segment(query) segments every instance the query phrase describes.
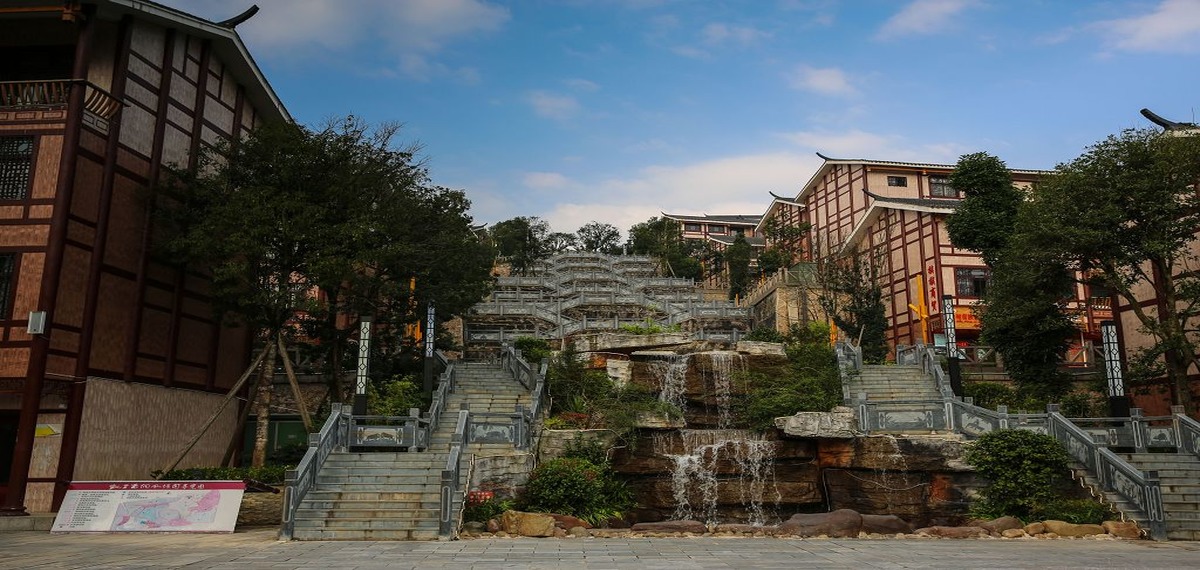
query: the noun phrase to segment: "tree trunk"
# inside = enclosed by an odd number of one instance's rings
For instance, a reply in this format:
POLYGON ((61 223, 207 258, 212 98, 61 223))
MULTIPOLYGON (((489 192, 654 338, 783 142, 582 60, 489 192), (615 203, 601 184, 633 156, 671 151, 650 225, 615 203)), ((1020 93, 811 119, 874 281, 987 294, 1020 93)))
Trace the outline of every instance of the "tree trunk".
POLYGON ((255 401, 255 410, 256 420, 254 446, 251 465, 258 468, 265 464, 269 434, 270 410, 276 351, 275 335, 273 333, 268 339, 264 348, 266 354, 260 372, 255 401))
POLYGON ((1173 404, 1183 406, 1186 415, 1196 412, 1194 408, 1188 371, 1192 361, 1175 349, 1166 353, 1167 369, 1167 375, 1171 382, 1174 393, 1173 404))

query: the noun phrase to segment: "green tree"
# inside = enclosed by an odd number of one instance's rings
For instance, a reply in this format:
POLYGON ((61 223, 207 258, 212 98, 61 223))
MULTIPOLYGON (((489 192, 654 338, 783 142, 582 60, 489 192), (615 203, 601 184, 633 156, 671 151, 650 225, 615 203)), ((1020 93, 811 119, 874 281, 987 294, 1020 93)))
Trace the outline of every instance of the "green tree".
POLYGON ((1128 130, 1094 144, 1075 160, 1057 167, 1054 174, 1039 185, 1030 205, 1031 220, 1022 230, 1031 248, 1038 248, 1059 259, 1087 281, 1102 285, 1119 297, 1136 317, 1142 331, 1152 339, 1151 345, 1133 355, 1131 368, 1143 376, 1165 375, 1173 389, 1174 401, 1195 412, 1187 375, 1200 365, 1196 320, 1200 313, 1200 276, 1194 271, 1200 259, 1195 253, 1196 230, 1200 227, 1200 136, 1177 135, 1149 130, 1128 130), (1152 292, 1154 305, 1146 307, 1147 292, 1152 292))
MULTIPOLYGON (((276 347, 296 334, 298 325, 335 312, 334 306, 391 314, 396 321, 420 318, 410 313, 411 297, 430 299, 438 286, 453 289, 436 293, 453 307, 486 291, 488 267, 485 248, 473 235, 463 194, 432 186, 412 147, 397 150, 392 143, 399 128, 389 125, 373 128, 351 117, 316 130, 292 124, 266 124, 234 144, 223 143, 204 149, 195 168, 173 171, 169 186, 159 193, 157 245, 159 252, 211 276, 215 309, 227 319, 255 330, 266 352, 254 398, 257 420, 253 465, 264 462, 276 347)), ((325 332, 339 345, 347 335, 325 332)))
POLYGON ((1013 184, 1011 174, 1005 163, 997 157, 981 152, 961 156, 949 179, 952 187, 964 194, 964 198, 957 206, 954 213, 947 217, 946 225, 949 236, 956 247, 978 252, 989 267, 994 267, 999 256, 1012 235, 1018 209, 1024 197, 1022 191, 1013 184))
POLYGON ((855 250, 840 256, 827 256, 817 262, 816 280, 819 286, 818 302, 828 317, 853 340, 860 341, 864 363, 882 363, 886 358, 888 350, 885 338, 887 323, 881 288, 879 284, 879 262, 868 253, 855 250))
POLYGON ((658 259, 664 273, 676 277, 698 279, 702 278, 702 266, 698 256, 702 250, 702 246, 682 238, 681 229, 678 222, 665 217, 653 217, 645 222, 636 224, 630 228, 627 245, 632 254, 653 256, 658 259))
POLYGON ((1077 329, 1065 312, 1064 300, 1071 292, 1071 277, 1062 261, 1019 236, 1018 228, 1030 224, 1024 191, 1014 185, 1008 167, 998 158, 982 152, 962 156, 950 177, 952 186, 964 194, 964 198, 946 221, 948 233, 956 247, 977 251, 992 270, 989 287, 977 310, 980 314, 983 339, 997 349, 1004 361, 1007 372, 1025 395, 1041 399, 1054 399, 1066 393, 1070 386, 1065 375, 1057 367, 1068 346, 1067 340, 1077 329))
POLYGON ((576 234, 579 248, 583 251, 611 254, 617 254, 621 252, 620 231, 617 227, 610 224, 593 221, 581 226, 576 234))
POLYGON ((547 256, 548 248, 547 240, 550 233, 549 223, 535 216, 529 217, 520 216, 494 224, 490 230, 490 236, 497 249, 498 254, 508 260, 513 271, 521 275, 527 275, 532 271, 535 263, 547 256))
POLYGON ((1028 520, 1058 500, 1062 490, 1058 485, 1069 472, 1067 468, 1068 455, 1060 443, 1052 436, 1020 429, 1006 429, 989 432, 970 444, 963 458, 992 483, 980 491, 984 499, 972 507, 974 512, 980 516, 991 518, 1008 515, 1028 520))
POLYGON ((750 263, 752 255, 752 249, 743 234, 738 233, 735 237, 733 244, 727 247, 724 253, 724 257, 729 275, 729 298, 734 299, 743 297, 749 287, 751 280, 750 263))

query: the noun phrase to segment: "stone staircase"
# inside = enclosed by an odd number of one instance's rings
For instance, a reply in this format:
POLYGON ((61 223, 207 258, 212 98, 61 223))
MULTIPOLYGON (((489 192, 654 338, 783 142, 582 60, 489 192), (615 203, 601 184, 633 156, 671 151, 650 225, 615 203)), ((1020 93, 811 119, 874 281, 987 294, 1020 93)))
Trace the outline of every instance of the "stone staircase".
MULTIPOLYGON (((318 474, 315 487, 307 493, 295 515, 294 540, 433 540, 439 538, 439 505, 442 473, 448 459, 450 442, 456 427, 457 412, 465 404, 472 413, 512 412, 518 402, 528 405, 529 392, 495 365, 471 362, 456 362, 457 384, 432 435, 428 450, 420 452, 373 451, 369 452, 333 452, 318 474)), ((510 444, 478 444, 468 446, 462 457, 460 491, 453 499, 453 513, 460 511, 468 480, 473 455, 514 453, 510 444)))
POLYGON ((869 401, 914 401, 941 400, 941 396, 932 381, 920 366, 910 365, 864 365, 858 375, 849 380, 851 400, 856 400, 865 392, 869 401))
POLYGON ((1194 455, 1185 453, 1125 453, 1119 455, 1140 471, 1157 471, 1159 476, 1167 531, 1167 538, 1171 540, 1200 540, 1200 458, 1194 455))

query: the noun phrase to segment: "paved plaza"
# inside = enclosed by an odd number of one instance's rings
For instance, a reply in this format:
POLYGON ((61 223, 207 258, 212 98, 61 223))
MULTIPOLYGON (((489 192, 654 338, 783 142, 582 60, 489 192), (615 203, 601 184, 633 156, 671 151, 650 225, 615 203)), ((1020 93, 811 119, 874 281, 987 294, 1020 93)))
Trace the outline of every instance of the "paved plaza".
POLYGON ((443 542, 278 542, 272 529, 261 529, 222 535, 54 535, 44 532, 0 532, 0 569, 141 568, 250 569, 562 568, 601 569, 631 568, 642 569, 957 568, 1200 568, 1200 542, 1176 542, 1069 540, 872 540, 711 538, 597 539, 492 539, 443 542))

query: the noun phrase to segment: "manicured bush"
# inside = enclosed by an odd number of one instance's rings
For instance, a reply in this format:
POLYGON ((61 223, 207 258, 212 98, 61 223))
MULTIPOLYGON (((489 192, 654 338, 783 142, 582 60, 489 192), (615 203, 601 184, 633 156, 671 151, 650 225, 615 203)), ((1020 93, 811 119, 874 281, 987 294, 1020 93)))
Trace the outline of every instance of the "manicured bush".
POLYGON ((597 525, 608 519, 619 516, 634 505, 631 494, 622 481, 617 481, 607 466, 598 466, 585 459, 574 457, 566 457, 543 462, 533 471, 527 484, 521 502, 522 508, 530 511, 572 515, 597 525))
POLYGON ((843 404, 841 380, 833 348, 829 344, 829 328, 822 324, 814 323, 807 327, 792 326, 785 339, 788 364, 771 371, 738 374, 735 378, 741 387, 736 410, 741 422, 752 429, 763 430, 774 428, 774 418, 791 415, 801 411, 829 411, 832 407, 843 404))
POLYGON ((963 387, 965 396, 973 398, 974 405, 985 408, 994 410, 999 406, 1012 406, 1018 399, 1016 391, 1006 385, 994 382, 966 382, 963 387))
POLYGON ((464 507, 463 516, 464 522, 485 522, 491 519, 499 516, 506 511, 510 510, 514 507, 515 503, 512 499, 491 498, 479 503, 469 503, 464 507))
POLYGON ((518 337, 513 344, 515 349, 521 351, 522 357, 526 362, 535 367, 539 366, 542 361, 550 357, 551 353, 551 348, 548 340, 531 337, 518 337))
POLYGON ((976 516, 990 518, 1008 515, 1027 520, 1037 517, 1039 512, 1059 499, 1059 483, 1067 474, 1068 455, 1059 442, 1051 436, 1025 430, 1010 429, 993 431, 983 435, 969 446, 964 459, 992 483, 981 491, 982 499, 972 506, 972 511, 976 516))

